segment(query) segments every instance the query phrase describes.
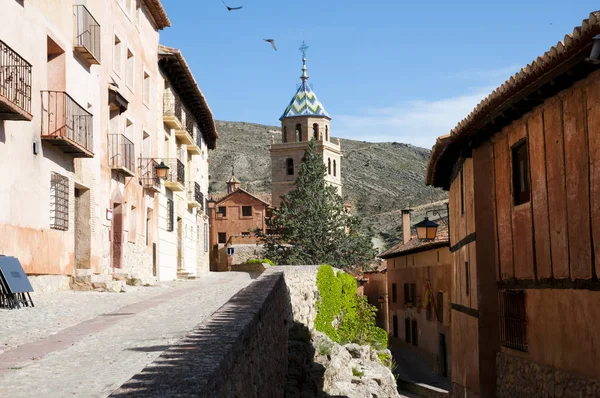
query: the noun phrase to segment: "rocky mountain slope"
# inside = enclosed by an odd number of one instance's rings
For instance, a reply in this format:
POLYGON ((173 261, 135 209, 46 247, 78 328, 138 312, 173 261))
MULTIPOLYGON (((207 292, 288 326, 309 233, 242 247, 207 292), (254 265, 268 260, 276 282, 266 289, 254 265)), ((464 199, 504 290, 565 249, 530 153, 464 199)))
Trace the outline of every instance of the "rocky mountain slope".
MULTIPOLYGON (((399 210, 445 199, 447 195, 443 191, 425 186, 424 179, 430 150, 396 142, 374 143, 345 139, 340 139, 343 156, 341 167, 344 195, 358 213, 362 215, 367 225, 371 227, 377 238, 376 246, 385 247, 401 238, 401 216, 399 210)), ((233 166, 236 176, 241 180, 243 188, 251 192, 262 193, 270 193, 271 168, 269 148, 272 142, 281 142, 281 132, 278 127, 239 122, 216 121, 220 137, 217 142, 217 149, 210 152, 210 193, 220 193, 225 191, 225 182, 231 175, 233 166)))

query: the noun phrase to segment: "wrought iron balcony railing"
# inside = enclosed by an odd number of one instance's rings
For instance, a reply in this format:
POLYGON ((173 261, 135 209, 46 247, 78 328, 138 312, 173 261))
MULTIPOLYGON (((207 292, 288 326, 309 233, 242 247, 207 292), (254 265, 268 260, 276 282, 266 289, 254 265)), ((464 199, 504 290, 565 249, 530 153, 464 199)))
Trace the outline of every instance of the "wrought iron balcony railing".
POLYGON ((74 157, 93 157, 93 130, 92 115, 71 98, 67 93, 60 91, 41 91, 42 100, 41 137, 59 148, 64 152, 70 154, 74 157))
POLYGON ((189 111, 186 110, 185 113, 185 125, 186 129, 190 135, 193 135, 194 131, 194 126, 195 124, 193 116, 191 115, 189 111))
POLYGON ((171 89, 165 89, 163 97, 163 118, 164 122, 172 128, 179 129, 183 129, 183 105, 180 99, 175 95, 171 89))
POLYGON ((198 207, 203 210, 204 208, 204 197, 201 191, 200 183, 193 181, 189 181, 187 185, 187 197, 188 203, 190 207, 198 207))
POLYGON ((84 5, 75 5, 74 8, 75 28, 74 49, 90 64, 100 64, 101 34, 99 23, 95 20, 88 10, 84 5))
POLYGON ((183 191, 185 186, 185 168, 184 163, 180 160, 176 158, 165 158, 167 159, 162 159, 169 168, 165 182, 165 186, 170 189, 176 191, 183 191))
POLYGON ((2 41, 0 39, 0 120, 31 120, 31 92, 32 80, 31 65, 2 41))
POLYGON ((161 182, 158 176, 156 171, 156 167, 159 163, 157 159, 151 158, 139 158, 139 172, 138 176, 140 184, 144 188, 156 191, 160 191, 161 186, 161 182))
POLYGON ((111 168, 119 171, 127 175, 132 176, 134 175, 134 143, 122 134, 108 134, 108 163, 111 168))

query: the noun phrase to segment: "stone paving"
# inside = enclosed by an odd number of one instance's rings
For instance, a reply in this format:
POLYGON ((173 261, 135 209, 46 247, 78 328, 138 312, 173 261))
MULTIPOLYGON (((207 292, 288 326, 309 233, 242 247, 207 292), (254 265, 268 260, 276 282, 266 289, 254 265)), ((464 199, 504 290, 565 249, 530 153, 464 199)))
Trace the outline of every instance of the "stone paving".
POLYGON ((247 272, 210 273, 196 281, 175 281, 156 287, 136 287, 125 293, 65 292, 33 296, 36 307, 17 310, 0 310, 0 378, 0 396, 25 397, 105 397, 158 357, 161 353, 209 316, 252 280, 247 272))

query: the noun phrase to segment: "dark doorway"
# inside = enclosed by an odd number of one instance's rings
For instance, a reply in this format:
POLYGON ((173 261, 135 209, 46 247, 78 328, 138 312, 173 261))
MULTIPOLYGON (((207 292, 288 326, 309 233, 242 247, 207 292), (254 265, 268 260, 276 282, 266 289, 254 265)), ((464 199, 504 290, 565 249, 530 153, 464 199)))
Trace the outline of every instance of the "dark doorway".
POLYGON ((441 360, 440 367, 441 375, 444 377, 448 377, 447 364, 447 356, 446 341, 444 333, 440 333, 440 362, 441 360))

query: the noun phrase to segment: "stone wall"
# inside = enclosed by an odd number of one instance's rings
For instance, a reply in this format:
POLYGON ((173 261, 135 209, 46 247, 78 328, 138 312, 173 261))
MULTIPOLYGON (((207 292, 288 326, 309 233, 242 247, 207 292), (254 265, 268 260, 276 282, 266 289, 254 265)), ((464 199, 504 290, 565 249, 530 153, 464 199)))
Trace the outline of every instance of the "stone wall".
POLYGON ((516 397, 520 396, 535 397, 595 397, 600 396, 600 381, 587 378, 565 372, 546 366, 542 366, 530 361, 501 352, 497 356, 497 397, 516 397))
POLYGON ((234 249, 234 255, 231 256, 232 260, 231 264, 233 265, 246 263, 250 259, 257 259, 261 258, 261 253, 264 245, 250 244, 234 244, 234 245, 227 246, 234 249))
POLYGON ((270 269, 266 272, 283 272, 288 292, 290 304, 288 317, 295 322, 303 324, 310 330, 314 330, 314 322, 316 315, 316 304, 319 294, 316 283, 317 272, 320 266, 316 265, 312 266, 277 266, 270 269))
POLYGON ((288 359, 288 296, 282 272, 267 272, 233 297, 207 320, 183 339, 166 351, 155 361, 113 393, 111 397, 130 397, 134 396, 153 397, 179 396, 214 397, 283 397, 288 359))

